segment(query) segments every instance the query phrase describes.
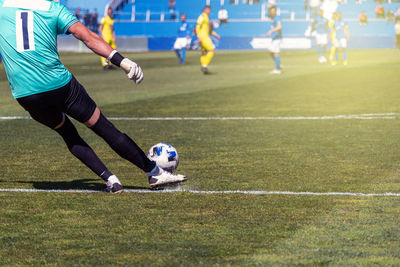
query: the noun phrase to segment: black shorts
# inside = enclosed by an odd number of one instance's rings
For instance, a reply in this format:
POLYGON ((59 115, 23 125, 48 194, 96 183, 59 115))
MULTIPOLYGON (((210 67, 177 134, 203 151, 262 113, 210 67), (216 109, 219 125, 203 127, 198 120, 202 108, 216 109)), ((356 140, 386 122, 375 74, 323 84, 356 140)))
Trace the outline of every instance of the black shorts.
POLYGON ((96 108, 96 104, 88 94, 83 86, 73 76, 70 82, 62 88, 46 92, 19 98, 17 100, 22 107, 27 111, 28 111, 33 119, 53 129, 61 123, 64 117, 64 113, 82 123, 87 122, 93 114, 96 108))

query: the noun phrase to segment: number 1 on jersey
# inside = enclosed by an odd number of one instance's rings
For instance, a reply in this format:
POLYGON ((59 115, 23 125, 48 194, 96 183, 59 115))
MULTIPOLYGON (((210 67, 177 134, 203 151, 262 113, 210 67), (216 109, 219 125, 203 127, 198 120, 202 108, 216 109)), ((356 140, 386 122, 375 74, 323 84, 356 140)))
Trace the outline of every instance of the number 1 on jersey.
POLYGON ((31 51, 35 50, 34 36, 33 29, 33 12, 31 11, 17 11, 16 14, 16 35, 17 51, 22 52, 27 51, 31 51))

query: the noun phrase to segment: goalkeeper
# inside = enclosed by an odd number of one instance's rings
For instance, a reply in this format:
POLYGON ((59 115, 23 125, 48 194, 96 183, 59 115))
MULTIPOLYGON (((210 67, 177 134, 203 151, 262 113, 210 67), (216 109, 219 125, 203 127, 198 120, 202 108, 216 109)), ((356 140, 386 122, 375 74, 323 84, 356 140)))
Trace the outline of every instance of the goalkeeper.
POLYGON ((186 180, 185 176, 171 174, 157 167, 155 162, 149 160, 135 142, 116 128, 100 111, 85 89, 65 67, 61 64, 57 50, 57 34, 72 34, 84 43, 95 53, 106 58, 115 65, 121 67, 130 79, 139 84, 143 79, 143 73, 140 67, 134 62, 124 57, 115 50, 100 37, 88 29, 62 5, 53 1, 45 0, 27 1, 10 1, 0 0, 0 52, 4 58, 5 69, 11 86, 12 93, 21 106, 28 111, 33 119, 52 129, 62 137, 71 153, 105 181, 107 186, 111 193, 117 193, 122 192, 123 188, 118 178, 110 172, 85 141, 81 138, 68 116, 84 124, 105 140, 116 153, 141 169, 147 174, 151 187, 169 183, 174 183, 186 180))
POLYGON ((204 74, 208 74, 208 67, 215 53, 215 47, 210 37, 210 33, 220 40, 220 36, 214 31, 210 29, 210 23, 209 16, 211 12, 211 8, 208 4, 203 10, 203 13, 199 16, 195 30, 202 52, 202 55, 200 59, 201 69, 204 74))

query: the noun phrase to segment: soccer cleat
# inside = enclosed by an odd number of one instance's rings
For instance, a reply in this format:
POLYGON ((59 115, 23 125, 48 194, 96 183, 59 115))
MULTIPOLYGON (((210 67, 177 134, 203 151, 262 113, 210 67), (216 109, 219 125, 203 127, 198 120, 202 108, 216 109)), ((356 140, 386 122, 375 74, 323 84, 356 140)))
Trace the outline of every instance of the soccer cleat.
POLYGON ((149 176, 149 184, 151 188, 160 187, 158 186, 167 185, 176 184, 187 180, 186 176, 178 174, 176 175, 166 171, 163 171, 158 175, 149 176))
POLYGON ((336 66, 337 65, 337 61, 332 61, 331 64, 332 66, 336 66))
POLYGON ((201 69, 202 73, 203 71, 203 74, 207 75, 205 74, 209 74, 208 68, 205 66, 204 65, 201 69))
POLYGON ((114 175, 113 175, 109 177, 106 183, 107 186, 106 191, 111 193, 114 194, 118 194, 122 192, 123 192, 123 187, 118 178, 114 175))
POLYGON ((275 69, 271 71, 270 74, 281 74, 281 70, 280 70, 275 69))
POLYGON ((348 61, 347 60, 343 62, 343 65, 346 66, 348 65, 348 61))

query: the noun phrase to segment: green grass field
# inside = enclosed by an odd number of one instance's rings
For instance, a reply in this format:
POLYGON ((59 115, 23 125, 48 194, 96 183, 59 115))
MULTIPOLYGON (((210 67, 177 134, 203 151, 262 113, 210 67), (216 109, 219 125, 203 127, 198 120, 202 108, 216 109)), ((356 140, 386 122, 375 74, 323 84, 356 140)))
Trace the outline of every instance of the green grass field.
MULTIPOLYGON (((112 121, 123 131, 132 137, 144 150, 161 141, 168 142, 177 148, 181 159, 178 171, 189 176, 184 189, 209 191, 240 190, 308 192, 400 193, 400 50, 349 50, 349 66, 319 65, 314 51, 286 51, 282 53, 283 75, 273 76, 267 74, 273 67, 270 57, 264 52, 232 52, 218 51, 211 67, 212 75, 204 76, 200 71, 198 51, 188 53, 188 64, 179 66, 173 52, 128 54, 143 67, 145 81, 138 87, 126 79, 121 71, 102 72, 97 56, 86 54, 61 54, 63 62, 86 88, 104 113, 110 117, 142 118, 149 117, 319 117, 313 120, 297 119, 232 120, 112 121), (317 119, 323 116, 389 114, 373 119, 317 119)), ((341 266, 400 266, 400 197, 284 195, 202 194, 183 192, 154 194, 126 193, 116 196, 104 193, 45 193, 0 192, 0 265, 69 266, 73 265, 232 266, 326 265, 341 266)), ((61 138, 50 130, 31 120, 0 120, 0 189, 19 189, 104 190, 104 184, 69 153, 61 138)), ((120 158, 91 131, 76 123, 80 133, 128 189, 148 189, 147 178, 139 170, 120 158)), ((28 115, 12 98, 3 68, 0 64, 0 117, 28 115)))

